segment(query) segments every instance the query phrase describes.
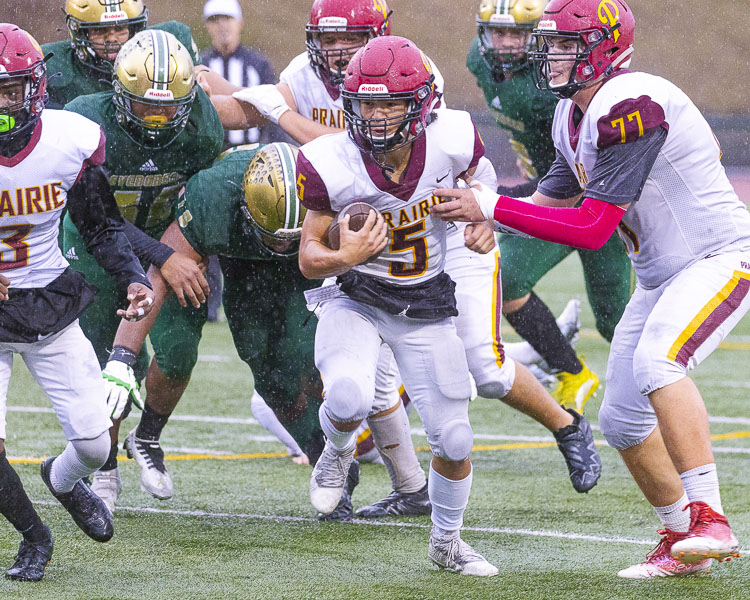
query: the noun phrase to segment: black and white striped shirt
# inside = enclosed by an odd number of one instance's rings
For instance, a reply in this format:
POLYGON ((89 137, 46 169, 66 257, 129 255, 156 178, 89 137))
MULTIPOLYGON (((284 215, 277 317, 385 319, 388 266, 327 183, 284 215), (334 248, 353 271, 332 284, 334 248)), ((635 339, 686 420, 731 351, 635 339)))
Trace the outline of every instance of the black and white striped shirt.
MULTIPOLYGON (((218 73, 230 82, 241 87, 250 87, 261 84, 275 84, 276 80, 272 67, 264 55, 240 44, 230 56, 223 56, 220 52, 213 48, 203 51, 201 55, 203 64, 218 73)), ((261 131, 258 127, 245 130, 229 130, 225 132, 225 147, 261 141, 261 131)))

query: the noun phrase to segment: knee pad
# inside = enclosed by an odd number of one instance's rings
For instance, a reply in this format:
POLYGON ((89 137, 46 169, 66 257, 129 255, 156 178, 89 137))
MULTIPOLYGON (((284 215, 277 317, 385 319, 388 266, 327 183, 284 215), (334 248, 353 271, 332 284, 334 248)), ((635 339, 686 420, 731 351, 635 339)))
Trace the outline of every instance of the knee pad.
POLYGON ((506 356, 505 362, 499 369, 495 364, 491 370, 489 379, 477 384, 477 391, 480 397, 490 399, 501 399, 505 397, 512 388, 515 381, 516 371, 515 363, 511 358, 506 356))
POLYGON ((341 422, 347 422, 364 419, 369 415, 374 399, 374 390, 366 391, 357 381, 350 377, 342 377, 335 380, 328 388, 325 393, 325 403, 327 407, 329 416, 334 420, 341 422))
POLYGON ((198 356, 198 351, 197 344, 188 343, 186 344, 176 344, 165 349, 163 348, 155 349, 157 363, 162 373, 171 379, 185 380, 189 378, 197 362, 198 356))
POLYGON ((446 460, 456 462, 465 460, 470 454, 473 443, 473 432, 468 421, 463 419, 454 419, 445 423, 441 429, 437 443, 437 456, 446 460))
POLYGON ((90 439, 85 439, 71 440, 71 443, 75 450, 78 458, 82 463, 93 470, 97 469, 105 463, 109 456, 111 447, 111 443, 109 431, 105 431, 96 438, 90 439))
POLYGON ((657 420, 655 414, 636 414, 627 410, 623 411, 621 406, 617 406, 614 402, 608 401, 606 394, 598 414, 599 427, 608 444, 615 449, 621 451, 642 443, 651 433, 657 425, 657 420))

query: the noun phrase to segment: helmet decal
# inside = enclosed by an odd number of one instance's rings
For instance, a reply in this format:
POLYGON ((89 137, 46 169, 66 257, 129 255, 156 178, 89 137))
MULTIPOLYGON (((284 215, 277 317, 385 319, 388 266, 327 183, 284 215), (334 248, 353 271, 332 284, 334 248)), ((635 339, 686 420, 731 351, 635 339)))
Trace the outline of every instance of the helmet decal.
POLYGON ((243 189, 245 201, 241 211, 248 220, 256 237, 269 253, 281 256, 295 255, 299 249, 297 243, 301 234, 301 227, 306 211, 299 199, 296 183, 296 161, 298 148, 286 143, 273 143, 260 147, 248 165, 243 180, 243 189))
MULTIPOLYGON (((602 0, 598 7, 598 16, 600 21, 611 29, 619 22, 620 13, 619 8, 616 3, 612 2, 612 0, 602 0)), ((620 32, 616 29, 613 30, 613 38, 615 43, 617 42, 620 36, 620 32)))

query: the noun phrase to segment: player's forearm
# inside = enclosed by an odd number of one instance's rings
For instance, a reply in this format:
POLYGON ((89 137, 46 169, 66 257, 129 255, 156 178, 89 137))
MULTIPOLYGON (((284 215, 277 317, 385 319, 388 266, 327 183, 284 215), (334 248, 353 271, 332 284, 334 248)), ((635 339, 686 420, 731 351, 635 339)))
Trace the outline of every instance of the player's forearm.
POLYGON ((344 130, 326 126, 306 118, 298 113, 288 109, 279 119, 279 124, 283 130, 300 144, 304 144, 321 136, 344 130))
POLYGON ((119 215, 109 185, 106 173, 101 166, 89 166, 83 170, 79 180, 68 192, 67 206, 71 219, 85 241, 87 250, 123 290, 133 283, 140 283, 151 287, 140 263, 134 253, 125 233, 122 219, 111 217, 115 213, 119 215))
POLYGON ((166 261, 174 253, 173 249, 148 235, 133 224, 125 220, 124 225, 125 233, 132 247, 134 252, 144 263, 151 264, 161 268, 166 261))
POLYGON ((611 237, 625 212, 622 207, 587 197, 579 208, 566 208, 541 206, 504 196, 500 196, 494 209, 494 217, 496 221, 537 238, 552 242, 583 249, 596 250, 602 247, 611 237))
POLYGON ((216 72, 202 65, 196 67, 196 73, 200 72, 203 79, 207 82, 210 87, 212 94, 229 95, 242 88, 233 84, 216 72))
POLYGON ((343 274, 352 268, 357 263, 351 261, 345 252, 340 250, 334 251, 328 248, 318 240, 302 241, 299 256, 299 266, 303 276, 309 279, 323 279, 343 274))
POLYGON ((146 338, 158 315, 164 302, 170 291, 168 286, 157 268, 151 267, 148 274, 154 293, 154 303, 151 311, 146 317, 139 321, 134 322, 123 319, 120 323, 112 346, 121 346, 126 348, 138 355, 146 338))
POLYGON ((222 126, 226 129, 245 129, 265 125, 267 122, 252 104, 240 101, 230 95, 213 94, 210 99, 219 116, 222 126))

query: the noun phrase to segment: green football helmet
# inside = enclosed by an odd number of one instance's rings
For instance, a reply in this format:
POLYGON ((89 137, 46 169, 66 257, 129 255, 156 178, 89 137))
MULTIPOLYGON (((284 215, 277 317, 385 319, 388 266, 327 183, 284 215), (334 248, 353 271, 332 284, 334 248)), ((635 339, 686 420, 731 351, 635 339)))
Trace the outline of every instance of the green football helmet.
POLYGON ((547 0, 481 0, 476 17, 480 53, 497 81, 503 81, 507 73, 517 72, 527 66, 532 31, 538 22, 547 4, 547 0), (499 39, 504 36, 511 38, 506 42, 499 43, 499 39))
POLYGON ((302 225, 306 212, 297 195, 295 182, 297 148, 287 143, 273 143, 261 147, 250 162, 244 175, 243 184, 245 203, 241 210, 249 222, 255 235, 269 253, 276 256, 292 256, 298 253, 302 225))
POLYGON ((148 14, 142 0, 66 0, 64 11, 72 46, 78 61, 108 78, 112 75, 113 62, 104 57, 111 53, 116 54, 121 44, 103 43, 96 43, 89 39, 89 34, 92 30, 113 27, 128 26, 130 38, 146 27, 148 14))
POLYGON ((151 148, 163 148, 173 142, 186 126, 196 93, 193 62, 189 52, 172 34, 161 30, 148 29, 140 32, 124 44, 117 57, 114 67, 113 86, 114 90, 113 99, 116 109, 116 119, 130 137, 138 144, 151 148))

